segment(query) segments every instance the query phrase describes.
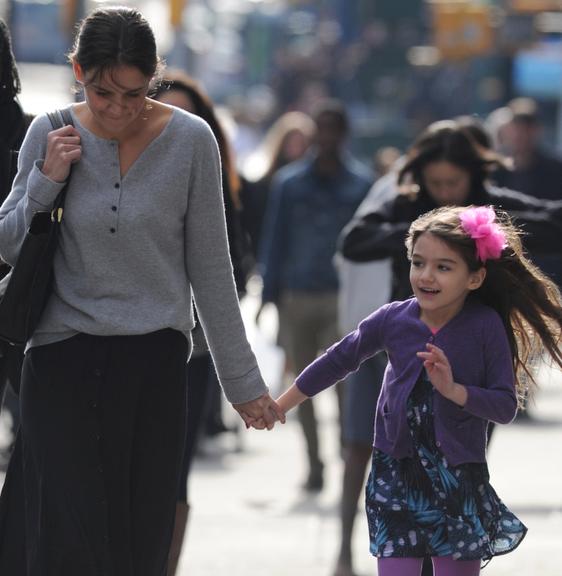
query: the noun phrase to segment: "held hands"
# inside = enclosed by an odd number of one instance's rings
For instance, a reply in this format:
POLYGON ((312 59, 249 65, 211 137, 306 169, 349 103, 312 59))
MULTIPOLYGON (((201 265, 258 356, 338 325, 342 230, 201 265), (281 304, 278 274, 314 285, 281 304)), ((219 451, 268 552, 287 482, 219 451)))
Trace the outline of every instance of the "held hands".
POLYGON ((275 422, 278 421, 285 424, 285 416, 284 412, 274 400, 267 394, 265 394, 255 400, 244 403, 233 404, 234 409, 238 412, 245 423, 247 428, 252 427, 262 430, 266 428, 269 430, 273 429, 275 422))
POLYGON ((424 360, 424 365, 431 383, 438 392, 446 398, 463 407, 467 400, 467 393, 466 388, 462 385, 454 382, 450 364, 443 350, 432 344, 427 343, 426 346, 428 351, 422 352, 418 352, 416 355, 424 360))
POLYGON ((269 403, 262 415, 255 418, 251 416, 249 411, 240 408, 252 403, 234 405, 234 408, 238 410, 245 422, 247 427, 252 427, 258 429, 272 429, 276 420, 285 423, 285 413, 309 398, 301 392, 294 383, 290 388, 279 397, 277 401, 273 401, 268 395, 263 396, 257 401, 267 398, 269 403), (269 422, 266 418, 268 414, 271 419, 269 422))
POLYGON ((62 183, 67 179, 70 172, 70 165, 80 160, 82 151, 80 135, 75 127, 68 125, 48 133, 47 140, 47 147, 45 160, 41 171, 46 177, 55 182, 62 183))

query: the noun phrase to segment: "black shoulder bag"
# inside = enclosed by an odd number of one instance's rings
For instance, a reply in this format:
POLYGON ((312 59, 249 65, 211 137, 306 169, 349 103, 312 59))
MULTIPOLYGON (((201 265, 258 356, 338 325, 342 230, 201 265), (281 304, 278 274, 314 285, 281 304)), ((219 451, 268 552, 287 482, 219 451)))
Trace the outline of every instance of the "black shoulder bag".
MULTIPOLYGON (((39 211, 34 214, 20 250, 16 264, 0 283, 0 339, 14 345, 24 345, 32 335, 38 323, 52 288, 54 255, 57 247, 68 181, 56 198, 51 211, 39 211)), ((68 110, 59 110, 48 115, 54 130, 66 125, 73 125, 72 118, 68 110)))

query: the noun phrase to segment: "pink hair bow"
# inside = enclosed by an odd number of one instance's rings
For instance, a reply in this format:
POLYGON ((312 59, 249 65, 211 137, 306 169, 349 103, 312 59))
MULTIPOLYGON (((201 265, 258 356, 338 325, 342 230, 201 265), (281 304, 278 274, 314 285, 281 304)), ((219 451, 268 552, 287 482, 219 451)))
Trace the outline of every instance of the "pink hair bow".
POLYGON ((484 263, 489 259, 496 259, 500 258, 502 250, 507 246, 505 234, 495 220, 496 215, 493 209, 488 206, 468 208, 460 214, 461 225, 464 231, 475 241, 477 256, 480 261, 484 263))

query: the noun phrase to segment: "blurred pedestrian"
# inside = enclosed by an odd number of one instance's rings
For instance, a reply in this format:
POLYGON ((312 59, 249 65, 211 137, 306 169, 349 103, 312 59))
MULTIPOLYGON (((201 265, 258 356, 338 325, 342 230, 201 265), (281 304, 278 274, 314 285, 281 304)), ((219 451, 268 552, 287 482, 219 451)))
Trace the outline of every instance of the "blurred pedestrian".
POLYGON ((285 113, 279 117, 266 133, 262 144, 258 150, 249 157, 244 173, 247 183, 241 190, 242 216, 244 227, 248 232, 250 236, 255 256, 257 257, 261 240, 263 223, 270 194, 273 177, 279 170, 288 164, 302 158, 309 148, 314 132, 314 122, 307 114, 295 111, 285 113))
POLYGON ((13 161, 15 151, 19 150, 27 129, 32 119, 30 115, 25 114, 18 99, 21 89, 21 84, 17 67, 12 48, 11 36, 8 27, 0 17, 0 202, 4 201, 10 190, 12 181, 17 167, 13 161))
POLYGON ((410 225, 406 242, 413 297, 382 306, 301 373, 292 387, 277 400, 285 412, 339 381, 358 368, 363 361, 384 349, 389 359, 376 412, 372 466, 366 494, 371 553, 378 558, 378 576, 419 576, 424 556, 431 555, 436 576, 477 576, 482 562, 516 549, 528 529, 501 501, 491 485, 486 460, 486 430, 489 420, 505 424, 514 419, 519 401, 527 396, 533 356, 540 346, 562 368, 562 353, 558 347, 562 333, 562 302, 558 288, 525 257, 518 230, 504 212, 498 217, 492 206, 446 207, 427 212, 410 225))
MULTIPOLYGON (((540 199, 555 200, 562 200, 562 160, 545 150, 542 143, 543 129, 537 102, 529 98, 516 98, 508 103, 507 107, 511 115, 510 121, 506 125, 502 132, 506 153, 514 159, 512 169, 499 171, 495 176, 498 185, 510 188, 540 199)), ((562 257, 558 255, 534 253, 533 258, 536 264, 554 280, 558 285, 562 287, 562 257)))
POLYGON ((269 429, 282 414, 270 398, 244 333, 228 251, 217 146, 209 126, 197 117, 148 98, 149 91, 160 70, 153 31, 136 9, 121 7, 95 10, 81 23, 70 58, 77 83, 84 89, 85 102, 68 107, 74 123, 53 131, 45 114, 34 119, 20 153, 19 169, 11 192, 0 210, 0 242, 3 258, 13 263, 33 212, 48 209, 69 178, 60 243, 54 262, 55 284, 39 325, 27 345, 21 385, 22 423, 0 500, 0 574, 92 576, 104 573, 132 576, 162 576, 166 571, 175 511, 185 435, 187 361, 191 347, 193 295, 226 395, 248 424, 258 416, 269 429))
MULTIPOLYGON (((260 261, 263 265, 263 303, 271 302, 276 305, 286 334, 286 344, 291 364, 298 373, 315 358, 318 352, 337 337, 338 277, 333 263, 337 238, 343 227, 350 219, 372 183, 371 173, 344 150, 349 131, 349 119, 341 102, 329 100, 320 102, 313 116, 316 126, 313 148, 305 158, 289 165, 276 174, 267 213, 260 261)), ((323 464, 320 454, 317 424, 312 401, 300 405, 298 413, 307 449, 309 471, 304 486, 307 491, 320 491, 324 485, 323 464)))
POLYGON ((401 151, 397 148, 392 146, 384 146, 376 151, 373 157, 373 166, 376 176, 380 178, 391 171, 399 159, 402 155, 401 151))
MULTIPOLYGON (((182 547, 191 504, 188 497, 188 483, 191 466, 201 432, 214 433, 227 430, 222 418, 220 386, 201 324, 197 323, 193 333, 194 341, 199 343, 199 347, 195 347, 187 368, 187 432, 182 464, 176 515, 168 566, 168 576, 175 574, 182 547)), ((199 84, 187 74, 179 70, 168 70, 165 75, 154 96, 156 100, 182 109, 198 116, 207 122, 217 140, 221 161, 222 186, 229 250, 233 268, 235 281, 239 296, 244 295, 248 269, 246 264, 249 249, 240 220, 240 201, 239 194, 241 186, 230 145, 216 113, 212 101, 199 84)))
MULTIPOLYGON (((10 190, 17 168, 17 153, 22 143, 28 127, 32 119, 30 115, 24 113, 18 99, 21 89, 21 84, 18 71, 13 52, 10 33, 6 23, 0 18, 0 203, 4 201, 10 190)), ((12 432, 14 436, 19 425, 19 408, 16 393, 19 388, 23 358, 23 350, 19 347, 12 346, 0 341, 0 405, 4 404, 4 409, 8 410, 11 423, 12 432)), ((0 452, 0 468, 6 469, 13 446, 13 439, 0 452)), ((0 278, 4 277, 9 271, 10 267, 0 260, 0 278)))
POLYGON ((562 160, 545 150, 542 142, 543 134, 543 128, 537 102, 529 98, 516 98, 508 103, 507 107, 511 115, 510 121, 503 128, 502 135, 505 151, 513 160, 513 169, 502 172, 501 185, 541 199, 556 200, 562 199, 562 160))
MULTIPOLYGON (((242 218, 245 230, 249 233, 255 258, 257 259, 262 241, 262 231, 268 203, 271 198, 272 183, 276 173, 287 165, 303 158, 309 150, 315 130, 313 119, 303 112, 291 111, 279 117, 267 132, 259 149, 249 158, 245 181, 241 191, 242 209, 242 218)), ((284 318, 278 316, 277 345, 284 351, 284 360, 282 381, 294 378, 294 369, 291 356, 287 349, 287 338, 284 318)), ((258 324, 265 304, 261 302, 255 317, 258 324)))

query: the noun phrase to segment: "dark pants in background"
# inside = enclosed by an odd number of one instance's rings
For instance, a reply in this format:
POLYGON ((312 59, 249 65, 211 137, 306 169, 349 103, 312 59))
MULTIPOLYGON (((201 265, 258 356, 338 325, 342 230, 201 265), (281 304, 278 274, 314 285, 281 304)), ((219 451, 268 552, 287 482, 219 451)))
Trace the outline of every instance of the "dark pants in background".
POLYGON ((64 341, 31 349, 25 356, 20 397, 22 418, 21 429, 0 502, 0 573, 21 576, 164 576, 173 525, 185 431, 187 339, 180 333, 171 329, 140 336, 104 337, 79 335, 64 341))

